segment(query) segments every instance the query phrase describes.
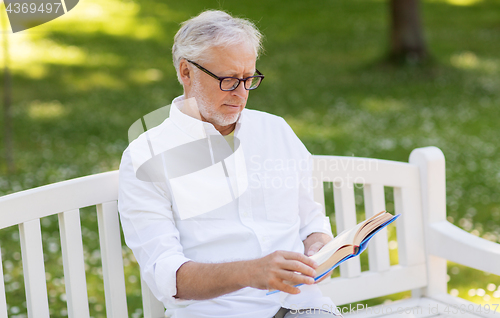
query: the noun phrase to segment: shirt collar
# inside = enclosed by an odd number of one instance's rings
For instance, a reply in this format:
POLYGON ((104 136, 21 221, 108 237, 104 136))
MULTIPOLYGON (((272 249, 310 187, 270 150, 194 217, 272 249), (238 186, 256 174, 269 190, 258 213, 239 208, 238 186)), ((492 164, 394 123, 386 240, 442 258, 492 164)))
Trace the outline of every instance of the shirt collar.
MULTIPOLYGON (((211 123, 202 121, 199 118, 199 110, 193 110, 193 104, 189 104, 189 100, 186 100, 184 94, 175 98, 172 102, 169 115, 174 124, 186 133, 195 139, 201 139, 205 138, 209 135, 221 135, 211 123)), ((245 110, 240 113, 234 132, 235 137, 241 128, 241 124, 244 120, 245 114, 244 116, 245 110)))

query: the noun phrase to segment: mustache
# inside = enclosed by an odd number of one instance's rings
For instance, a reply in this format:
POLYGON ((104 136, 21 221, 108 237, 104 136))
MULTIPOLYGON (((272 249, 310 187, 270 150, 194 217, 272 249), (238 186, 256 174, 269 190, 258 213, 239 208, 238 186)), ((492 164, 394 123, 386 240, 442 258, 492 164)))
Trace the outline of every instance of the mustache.
POLYGON ((242 100, 236 100, 226 101, 222 103, 224 104, 232 105, 243 106, 245 104, 245 100, 241 99, 242 100))

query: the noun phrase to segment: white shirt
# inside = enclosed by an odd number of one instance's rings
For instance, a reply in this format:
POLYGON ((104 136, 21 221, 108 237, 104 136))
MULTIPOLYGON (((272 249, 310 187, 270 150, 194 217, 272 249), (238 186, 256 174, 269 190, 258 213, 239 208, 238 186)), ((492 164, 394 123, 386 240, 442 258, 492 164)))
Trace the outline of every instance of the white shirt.
POLYGON ((314 202, 311 188, 308 184, 311 180, 311 155, 286 122, 280 117, 259 111, 244 109, 241 113, 234 132, 234 154, 226 144, 220 142, 222 137, 213 125, 185 114, 190 112, 182 96, 175 99, 171 105, 169 118, 134 140, 124 152, 120 167, 118 205, 126 243, 132 250, 140 266, 142 276, 155 296, 165 304, 167 317, 230 317, 239 318, 272 317, 281 306, 288 308, 335 308, 330 299, 322 296, 317 285, 303 285, 299 295, 291 295, 281 292, 267 296, 266 291, 248 287, 210 300, 181 300, 173 297, 176 293, 176 270, 188 260, 206 263, 216 263, 260 258, 278 250, 284 250, 304 253, 303 240, 312 232, 321 232, 332 236, 329 219, 323 213, 320 205, 314 202))

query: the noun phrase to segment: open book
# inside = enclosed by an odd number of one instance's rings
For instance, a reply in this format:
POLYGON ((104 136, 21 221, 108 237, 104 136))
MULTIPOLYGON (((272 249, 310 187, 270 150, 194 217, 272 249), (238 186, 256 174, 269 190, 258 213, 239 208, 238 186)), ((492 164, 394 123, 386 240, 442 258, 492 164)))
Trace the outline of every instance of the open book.
MULTIPOLYGON (((319 265, 316 271, 315 281, 318 281, 332 270, 348 259, 356 256, 365 250, 370 239, 379 231, 398 218, 400 214, 394 216, 386 211, 382 211, 353 227, 342 232, 329 242, 319 251, 310 257, 319 265)), ((270 294, 277 292, 279 290, 274 290, 267 293, 270 294)), ((294 286, 300 286, 301 284, 294 286)))

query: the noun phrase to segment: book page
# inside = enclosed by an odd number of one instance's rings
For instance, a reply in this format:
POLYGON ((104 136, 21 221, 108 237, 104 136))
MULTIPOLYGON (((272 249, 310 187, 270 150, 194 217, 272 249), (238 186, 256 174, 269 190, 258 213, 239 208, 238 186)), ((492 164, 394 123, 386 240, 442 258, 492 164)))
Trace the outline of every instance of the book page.
POLYGON ((326 261, 320 264, 316 270, 316 274, 315 278, 322 275, 328 271, 335 265, 345 258, 349 256, 351 256, 357 252, 357 247, 356 247, 352 245, 345 245, 339 249, 326 261))
POLYGON ((362 227, 363 223, 361 223, 352 228, 344 231, 338 235, 332 240, 326 244, 315 254, 309 257, 319 264, 321 264, 328 260, 337 250, 344 246, 353 244, 354 238, 358 230, 358 229, 362 227))
POLYGON ((354 240, 354 244, 357 245, 361 244, 362 241, 368 236, 393 217, 390 213, 384 212, 385 213, 372 220, 367 224, 361 228, 359 232, 357 234, 355 239, 354 240))
POLYGON ((387 212, 383 211, 378 213, 366 220, 358 224, 354 227, 349 229, 342 232, 338 235, 331 241, 325 245, 322 249, 315 254, 309 257, 314 260, 319 264, 323 263, 327 260, 339 249, 343 246, 356 244, 356 241, 362 242, 362 237, 360 241, 358 238, 360 232, 362 232, 363 228, 379 218, 387 212))
POLYGON ((386 211, 382 211, 378 213, 377 213, 371 217, 360 223, 363 223, 363 225, 360 229, 359 227, 357 234, 356 232, 356 236, 362 232, 364 228, 368 226, 374 222, 378 220, 385 215, 387 215, 387 213, 386 211))

